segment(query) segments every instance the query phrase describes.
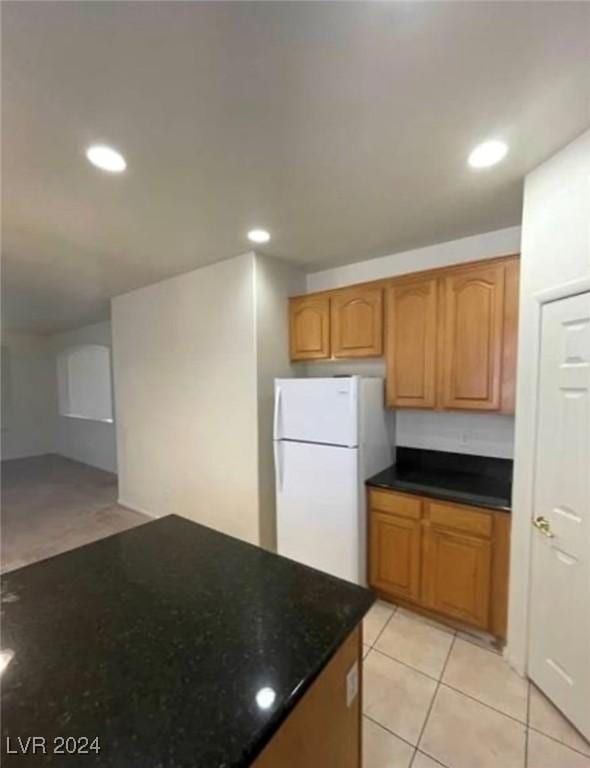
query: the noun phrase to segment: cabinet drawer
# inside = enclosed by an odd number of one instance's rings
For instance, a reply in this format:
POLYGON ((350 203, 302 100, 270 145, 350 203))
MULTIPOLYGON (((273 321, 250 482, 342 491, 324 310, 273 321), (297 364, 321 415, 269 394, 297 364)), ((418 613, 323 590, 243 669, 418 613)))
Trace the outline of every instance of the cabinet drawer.
POLYGON ((428 502, 427 507, 428 516, 432 525, 456 530, 478 536, 489 538, 492 534, 493 518, 492 513, 475 508, 462 505, 456 505, 428 502))
POLYGON ((422 510, 422 502, 419 498, 403 494, 383 490, 371 489, 369 498, 371 509, 387 512, 403 517, 414 519, 420 519, 422 510))

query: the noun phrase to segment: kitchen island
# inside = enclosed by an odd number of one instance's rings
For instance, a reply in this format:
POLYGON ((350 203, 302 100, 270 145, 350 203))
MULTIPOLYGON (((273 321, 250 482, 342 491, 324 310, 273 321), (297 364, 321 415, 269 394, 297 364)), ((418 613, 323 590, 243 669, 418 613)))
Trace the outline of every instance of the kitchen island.
POLYGON ((5 667, 2 678, 2 765, 145 766, 152 768, 231 768, 235 766, 360 768, 360 697, 361 621, 374 599, 371 592, 181 518, 171 515, 5 575, 2 587, 2 648, 5 667))

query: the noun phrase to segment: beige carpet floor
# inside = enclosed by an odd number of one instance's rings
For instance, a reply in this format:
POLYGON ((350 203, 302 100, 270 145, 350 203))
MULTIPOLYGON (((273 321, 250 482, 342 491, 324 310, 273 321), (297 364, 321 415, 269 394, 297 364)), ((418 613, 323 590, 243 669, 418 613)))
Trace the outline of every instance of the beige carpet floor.
POLYGON ((117 476, 112 474, 54 454, 1 462, 1 514, 0 571, 5 572, 52 556, 149 521, 151 518, 117 504, 117 476))

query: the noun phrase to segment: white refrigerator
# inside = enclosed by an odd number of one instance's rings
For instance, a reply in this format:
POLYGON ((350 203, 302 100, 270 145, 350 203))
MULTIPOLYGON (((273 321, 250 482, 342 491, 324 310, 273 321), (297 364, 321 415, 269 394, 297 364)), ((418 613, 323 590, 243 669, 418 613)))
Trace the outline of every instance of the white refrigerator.
POLYGON ((384 384, 381 378, 350 377, 275 379, 274 434, 278 553, 325 572, 359 584, 366 584, 367 521, 364 480, 392 464, 392 414, 384 409, 384 384))

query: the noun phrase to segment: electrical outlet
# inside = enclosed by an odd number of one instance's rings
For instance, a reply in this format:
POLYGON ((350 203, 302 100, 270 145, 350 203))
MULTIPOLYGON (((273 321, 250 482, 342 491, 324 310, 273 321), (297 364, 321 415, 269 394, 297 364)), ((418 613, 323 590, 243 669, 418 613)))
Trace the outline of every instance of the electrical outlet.
POLYGON ((466 430, 461 433, 460 441, 460 445, 464 447, 467 447, 471 445, 472 439, 472 433, 470 430, 466 430))
POLYGON ((358 662, 355 662, 347 674, 346 679, 346 699, 347 707, 350 707, 358 695, 359 681, 359 677, 358 662))

